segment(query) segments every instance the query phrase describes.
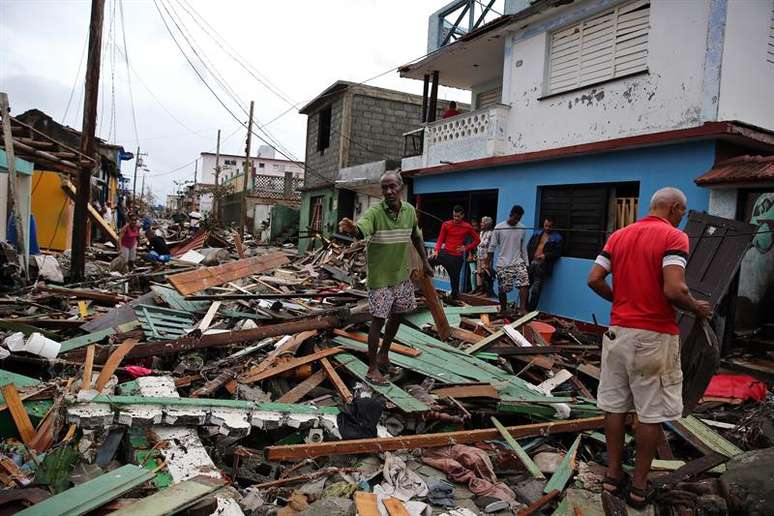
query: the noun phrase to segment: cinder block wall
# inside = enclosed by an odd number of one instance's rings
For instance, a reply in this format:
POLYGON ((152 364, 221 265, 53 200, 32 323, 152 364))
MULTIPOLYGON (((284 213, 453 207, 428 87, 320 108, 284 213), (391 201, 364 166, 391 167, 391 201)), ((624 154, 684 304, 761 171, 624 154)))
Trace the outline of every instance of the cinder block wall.
POLYGON ((342 121, 342 112, 343 96, 332 96, 330 104, 324 104, 316 111, 308 116, 306 141, 305 188, 314 188, 328 186, 334 181, 338 170, 342 121), (331 104, 331 124, 330 143, 328 147, 322 151, 317 150, 320 113, 331 104))

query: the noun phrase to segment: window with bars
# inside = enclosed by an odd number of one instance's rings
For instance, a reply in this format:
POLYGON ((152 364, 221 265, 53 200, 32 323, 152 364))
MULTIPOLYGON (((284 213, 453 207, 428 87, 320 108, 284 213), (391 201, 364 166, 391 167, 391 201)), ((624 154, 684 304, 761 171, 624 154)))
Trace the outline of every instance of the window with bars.
POLYGON ((647 70, 650 4, 650 0, 638 0, 607 11, 550 34, 549 40, 548 61, 545 94, 549 95, 568 91, 647 70))

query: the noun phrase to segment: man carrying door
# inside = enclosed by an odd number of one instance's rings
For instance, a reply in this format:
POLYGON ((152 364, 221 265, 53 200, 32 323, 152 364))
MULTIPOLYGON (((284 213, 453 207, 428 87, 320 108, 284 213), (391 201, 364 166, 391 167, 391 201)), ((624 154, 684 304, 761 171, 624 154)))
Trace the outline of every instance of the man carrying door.
POLYGON ((368 209, 356 223, 345 217, 339 223, 339 230, 343 233, 367 239, 367 279, 369 310, 372 316, 368 339, 369 364, 367 378, 371 383, 382 385, 387 383, 381 371, 390 367, 388 352, 399 326, 401 314, 412 312, 416 307, 413 284, 410 277, 410 244, 412 244, 421 258, 424 273, 429 277, 433 276, 432 267, 428 262, 414 207, 409 203, 401 201, 403 182, 398 172, 386 172, 380 180, 384 200, 368 209), (379 348, 379 337, 384 326, 384 338, 379 348))

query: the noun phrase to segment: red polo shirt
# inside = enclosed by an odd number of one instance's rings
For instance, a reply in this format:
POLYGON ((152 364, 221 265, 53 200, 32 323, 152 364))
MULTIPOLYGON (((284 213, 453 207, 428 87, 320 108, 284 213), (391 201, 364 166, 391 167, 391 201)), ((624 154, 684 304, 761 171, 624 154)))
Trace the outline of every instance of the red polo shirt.
POLYGON ((689 247, 688 235, 674 227, 664 218, 648 216, 639 221, 613 233, 595 262, 612 273, 613 304, 611 314, 611 325, 677 335, 679 331, 674 308, 663 293, 663 267, 670 265, 686 266, 689 247))
POLYGON ((469 236, 473 241, 465 246, 465 252, 477 247, 481 238, 469 222, 461 221, 458 224, 451 220, 443 222, 438 239, 435 245, 435 254, 439 253, 444 243, 445 245, 445 250, 448 255, 455 256, 460 256, 462 253, 456 250, 460 245, 464 245, 465 239, 469 236))

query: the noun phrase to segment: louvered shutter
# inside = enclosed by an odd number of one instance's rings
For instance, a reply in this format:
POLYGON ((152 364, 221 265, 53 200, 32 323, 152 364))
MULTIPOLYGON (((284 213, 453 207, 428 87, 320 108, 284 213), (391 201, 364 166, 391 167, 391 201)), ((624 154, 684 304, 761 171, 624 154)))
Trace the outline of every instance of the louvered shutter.
POLYGON ((602 13, 554 33, 550 37, 548 84, 547 94, 559 93, 648 69, 647 62, 650 5, 649 0, 640 0, 602 13))
POLYGON ((501 102, 502 92, 502 87, 498 86, 497 88, 479 93, 476 97, 476 110, 487 108, 491 106, 495 105, 501 102))

